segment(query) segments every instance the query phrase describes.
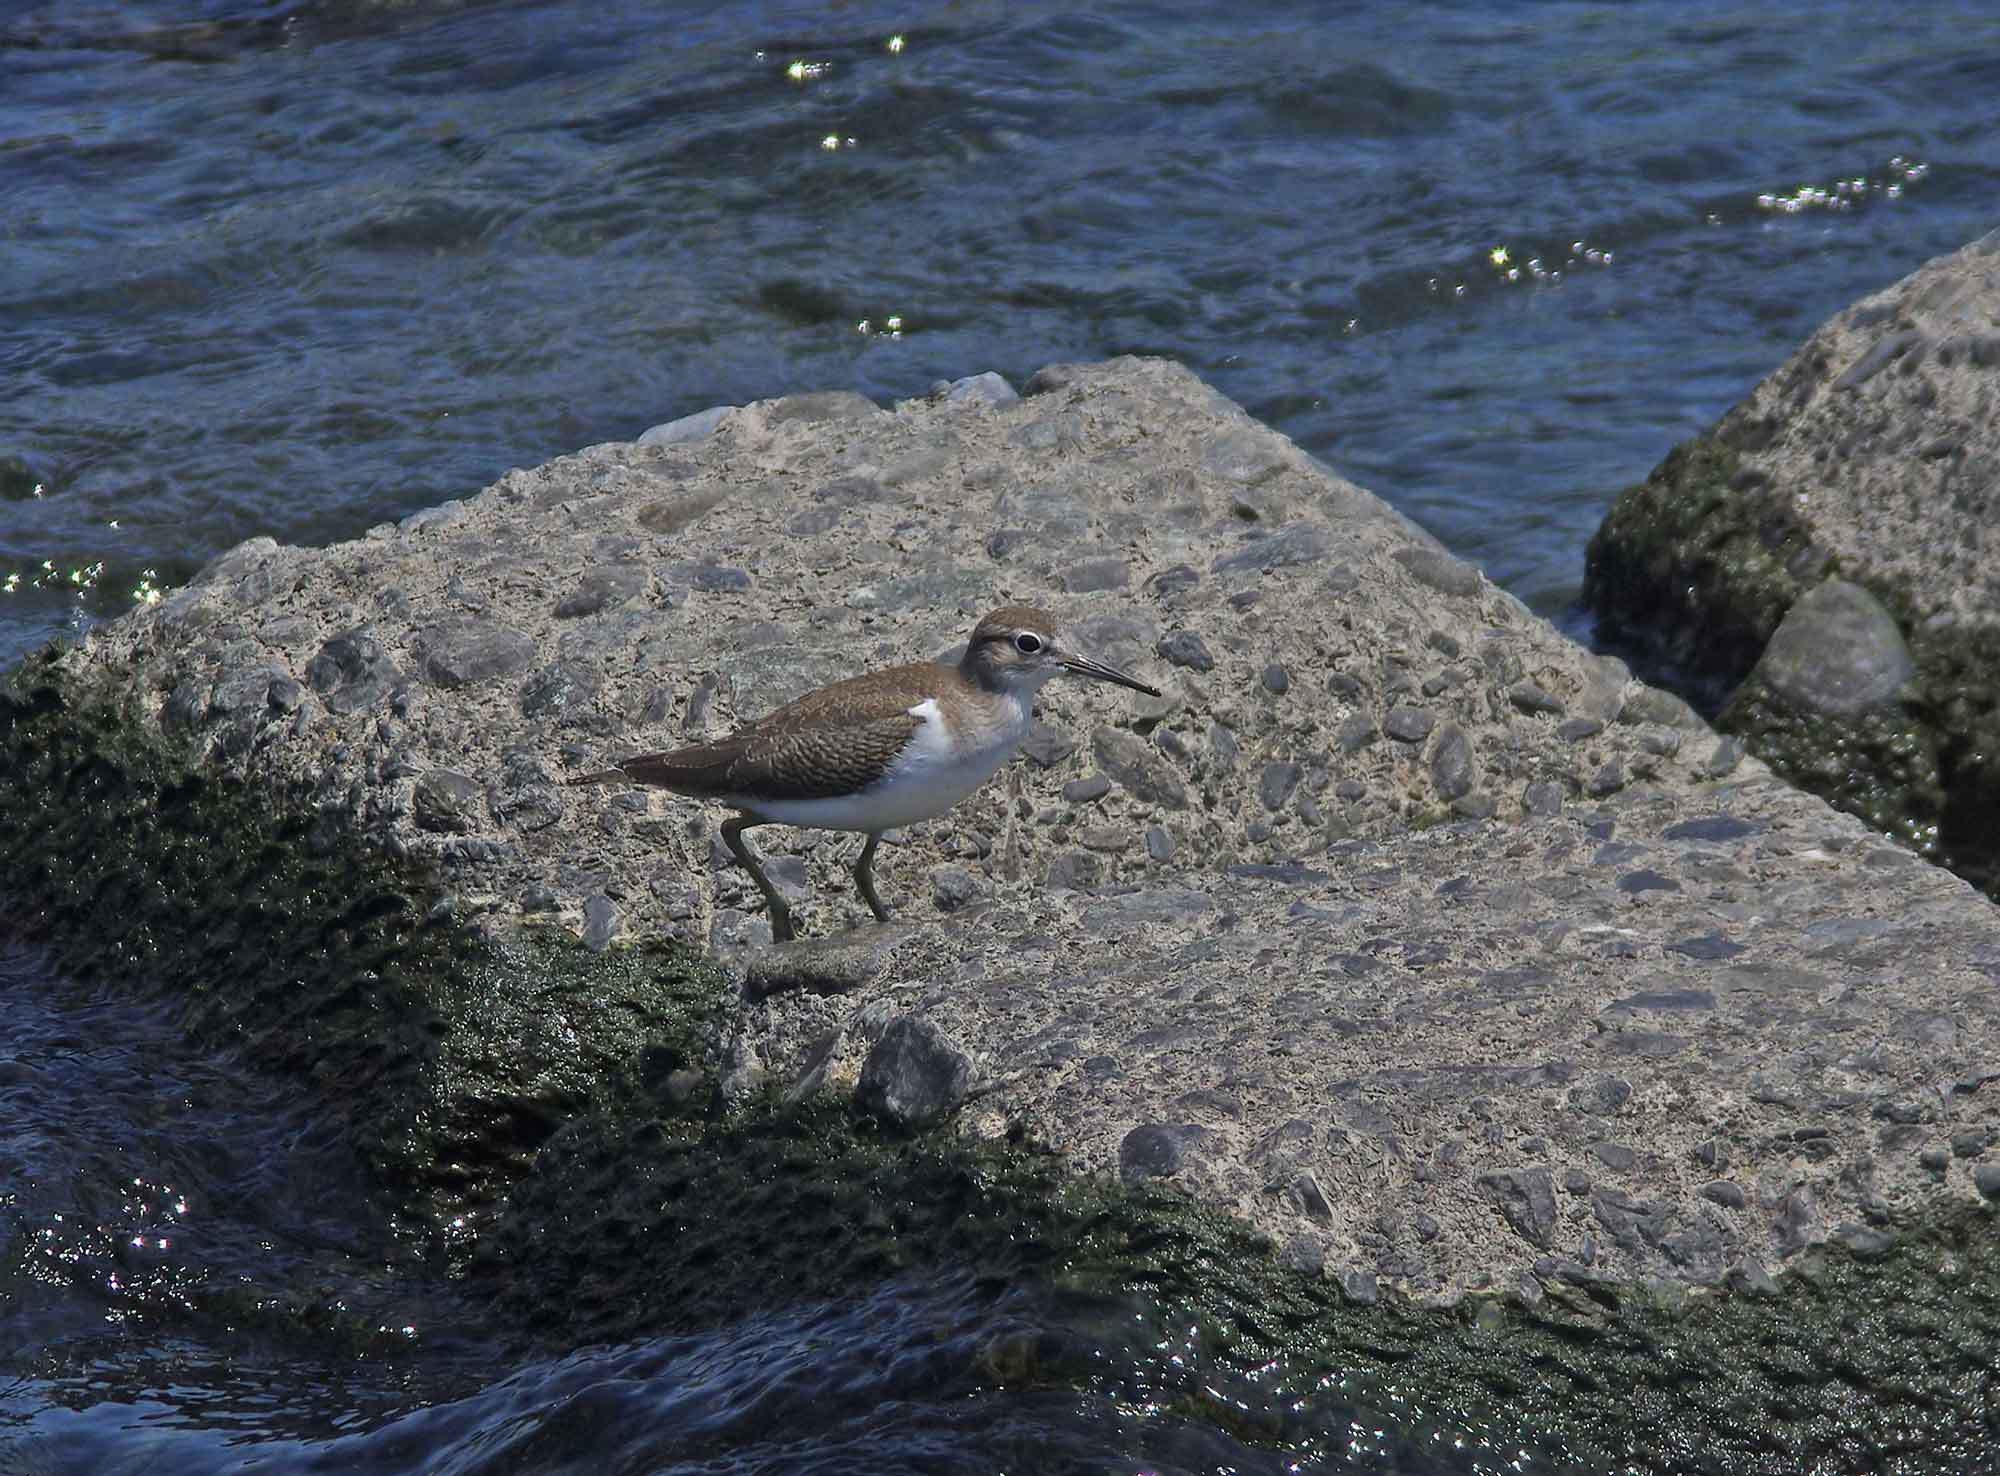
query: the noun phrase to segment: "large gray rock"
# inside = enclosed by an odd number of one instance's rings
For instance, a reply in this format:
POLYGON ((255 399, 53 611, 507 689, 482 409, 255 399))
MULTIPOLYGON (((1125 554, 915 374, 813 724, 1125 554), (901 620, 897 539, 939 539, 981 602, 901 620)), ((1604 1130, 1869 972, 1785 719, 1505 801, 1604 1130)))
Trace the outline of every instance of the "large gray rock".
MULTIPOLYGON (((1363 1295, 1388 1286, 1431 1300, 1534 1278, 1542 1260, 1595 1277, 1717 1281, 1731 1264, 1778 1264, 1848 1222, 1873 1227, 1979 1197, 1988 1148, 1953 1157, 1959 1135, 2000 1131, 1999 919, 1975 893, 1774 778, 1677 702, 1577 646, 1387 509, 1171 364, 1134 359, 1045 370, 1016 404, 911 401, 890 414, 844 393, 746 405, 698 441, 597 447, 506 478, 441 519, 317 551, 245 544, 191 588, 97 631, 66 662, 122 689, 143 720, 177 723, 207 762, 228 772, 305 783, 366 842, 437 867, 461 905, 501 932, 555 919, 595 947, 676 935, 733 959, 746 993, 703 1063, 728 1102, 765 1089, 857 1091, 901 1122, 924 1122, 964 1094, 957 1058, 980 1062, 981 1090, 950 1116, 958 1131, 1048 1147, 1073 1168, 1231 1211, 1363 1295), (718 812, 653 790, 564 787, 563 777, 744 721, 839 674, 949 652, 982 610, 1017 599, 1047 604, 1082 643, 1162 687, 1158 701, 1094 685, 1052 684, 1027 753, 953 813, 889 838, 875 873, 902 926, 795 953, 760 948, 761 898, 713 839, 718 812), (1065 590, 1067 575, 1100 558, 1129 568, 1125 583, 1065 590), (572 600, 592 568, 626 571, 572 600)), ((755 834, 808 933, 826 938, 868 918, 848 878, 855 840, 770 826, 755 834)))
POLYGON ((1833 317, 1709 433, 1677 449, 1645 482, 1621 496, 1591 545, 1586 594, 1605 630, 1684 682, 1781 772, 1994 890, 2000 887, 2000 836, 1989 820, 2000 808, 2000 232, 1992 233, 1833 317))

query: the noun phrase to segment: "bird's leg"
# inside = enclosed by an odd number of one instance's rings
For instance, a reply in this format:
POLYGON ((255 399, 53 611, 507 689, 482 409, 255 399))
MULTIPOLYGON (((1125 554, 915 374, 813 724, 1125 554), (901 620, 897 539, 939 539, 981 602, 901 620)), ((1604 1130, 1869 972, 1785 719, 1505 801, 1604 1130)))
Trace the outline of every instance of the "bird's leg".
POLYGON ((853 868, 853 876, 860 894, 870 907, 878 921, 889 922, 892 916, 877 896, 872 877, 872 862, 880 837, 880 833, 869 833, 853 868))
POLYGON ((790 942, 796 937, 793 922, 789 908, 762 868, 761 864, 744 839, 742 832, 761 822, 739 815, 724 823, 720 829, 720 833, 740 864, 750 875, 766 898, 774 942, 790 942))

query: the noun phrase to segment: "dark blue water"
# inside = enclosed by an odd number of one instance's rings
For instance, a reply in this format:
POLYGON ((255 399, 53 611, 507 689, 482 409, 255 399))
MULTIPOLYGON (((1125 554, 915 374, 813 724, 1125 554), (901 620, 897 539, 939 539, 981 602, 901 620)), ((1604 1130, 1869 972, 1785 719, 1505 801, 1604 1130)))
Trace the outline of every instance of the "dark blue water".
MULTIPOLYGON (((2000 12, 1987 3, 1242 5, 758 5, 371 3, 367 0, 71 0, 0 7, 0 660, 131 605, 248 534, 322 542, 482 486, 504 471, 718 402, 841 386, 891 401, 946 377, 1128 352, 1167 353, 1396 504, 1538 607, 1560 615, 1580 582, 1582 547, 1611 495, 1724 410, 1828 314, 2000 222, 2000 12)), ((1115 1393, 1034 1397, 995 1387, 972 1351, 1010 1316, 938 1288, 884 1288, 881 1307, 816 1309, 701 1340, 507 1367, 376 1223, 335 1133, 237 1061, 180 1056, 171 1025, 117 999, 86 999, 19 955, 4 973, 5 1366, 22 1380, 0 1388, 0 1470, 612 1470, 588 1442, 616 1423, 620 1470, 1279 1469, 1115 1393), (769 1412, 815 1377, 845 1394, 843 1419, 773 1437, 769 1412), (328 1335, 305 1346, 254 1317, 259 1296, 322 1308, 328 1335), (808 1322, 821 1359, 809 1375, 784 1364, 808 1322), (714 1428, 677 1391, 693 1383, 729 1414, 714 1428)), ((1396 1447, 1394 1429, 1361 1463, 1450 1470, 1396 1447)), ((1107 1358, 1140 1383, 1158 1356, 1112 1341, 1107 1358)))

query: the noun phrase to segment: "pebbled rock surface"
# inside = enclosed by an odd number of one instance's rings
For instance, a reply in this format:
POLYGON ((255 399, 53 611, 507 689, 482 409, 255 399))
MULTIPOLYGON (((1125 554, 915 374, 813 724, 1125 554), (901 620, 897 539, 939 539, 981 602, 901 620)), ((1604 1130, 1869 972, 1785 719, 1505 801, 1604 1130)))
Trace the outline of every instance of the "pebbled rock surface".
POLYGON ((1585 592, 1606 634, 1685 686, 1782 773, 1995 891, 2000 883, 2000 599, 2000 231, 1939 259, 1834 317, 1707 434, 1676 449, 1645 483, 1622 494, 1591 545, 1585 592))
POLYGON ((1677 700, 1577 646, 1404 520, 1170 363, 1132 359, 1042 369, 1019 397, 942 394, 885 410, 849 393, 803 395, 726 410, 639 445, 600 445, 324 551, 248 542, 159 605, 100 629, 65 660, 123 684, 135 713, 183 733, 215 766, 313 783, 324 807, 389 852, 435 864, 459 909, 503 930, 558 921, 592 949, 668 934, 735 961, 744 1000, 706 1067, 727 1100, 757 1089, 855 1091, 873 1059, 884 1113, 912 1125, 956 1100, 963 1130, 1047 1145, 1083 1172, 1183 1191, 1266 1229, 1287 1258, 1371 1299, 1386 1285, 1429 1300, 1546 1279, 1666 1277, 1751 1284, 1828 1235, 1886 1235, 1919 1210, 1986 1194, 2000 1089, 2000 921, 1975 893, 1789 787, 1677 700), (568 789, 562 780, 627 755, 721 733, 834 676, 951 651, 980 612, 1010 600, 1050 605, 1081 645, 1161 686, 1160 700, 1095 685, 1053 683, 1022 757, 950 816, 885 838, 875 875, 899 922, 875 929, 847 879, 857 838, 767 827, 755 839, 814 942, 772 950, 756 894, 714 834, 721 812, 642 788, 568 789))

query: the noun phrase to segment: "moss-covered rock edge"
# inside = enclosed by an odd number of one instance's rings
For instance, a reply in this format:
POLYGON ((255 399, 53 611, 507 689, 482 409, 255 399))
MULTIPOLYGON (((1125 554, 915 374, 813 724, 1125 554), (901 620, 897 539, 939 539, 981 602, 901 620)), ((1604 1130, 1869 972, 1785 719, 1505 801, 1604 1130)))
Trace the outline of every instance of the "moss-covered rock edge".
POLYGON ((2000 693, 1983 674, 1991 671, 1990 632, 1924 621, 1904 584, 1843 568, 1835 555, 1818 546, 1765 474, 1743 459, 1769 427, 1735 411, 1712 432, 1676 446, 1644 482, 1621 491, 1588 547, 1583 602, 1598 617, 1600 638, 1632 659, 1647 679, 1680 692, 1789 781, 1868 821, 2000 899, 2000 693), (1897 717, 1868 713, 1849 723, 1798 711, 1751 677, 1752 668, 1787 611, 1806 591, 1831 576, 1864 586, 1897 621, 1917 667, 1897 717))
MULTIPOLYGON (((787 1105, 773 1095, 712 1118, 672 1107, 663 1083, 701 1057, 723 1007, 721 975, 698 956, 646 946, 599 956, 554 936, 509 947, 486 935, 428 880, 351 844, 344 815, 307 791, 280 792, 210 774, 122 708, 114 688, 78 681, 50 654, 24 663, 0 698, 0 925, 44 941, 65 969, 178 994, 197 1038, 229 1041, 266 1069, 298 1073, 341 1112, 402 1216, 540 1348, 717 1324, 752 1310, 864 1292, 902 1271, 966 1270, 992 1288, 1045 1285, 1058 1329, 1092 1299, 1118 1298, 1155 1327, 1198 1327, 1218 1366, 1281 1372, 1261 1410, 1185 1385, 1175 1397, 1184 1412, 1257 1440, 1298 1445, 1275 1390, 1326 1391, 1411 1429, 1642 1470, 1923 1469, 1988 1448, 2000 1347, 2000 1251, 1978 1211, 1916 1229, 1872 1265, 1839 1250, 1818 1254, 1771 1297, 1689 1295, 1672 1289, 1555 1286, 1534 1305, 1496 1299, 1443 1310, 1351 1303, 1332 1283, 1290 1271, 1241 1223, 1166 1195, 1077 1180, 1026 1146, 973 1145, 945 1130, 910 1139, 885 1133, 841 1101, 787 1105), (537 1030, 560 1030, 566 1055, 539 1049, 537 1030)), ((997 1383, 1083 1385, 1102 1375, 1102 1345, 1056 1336, 991 1348, 985 1375, 997 1383)))

